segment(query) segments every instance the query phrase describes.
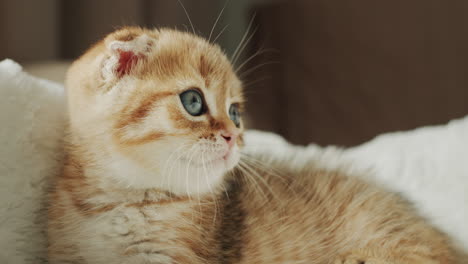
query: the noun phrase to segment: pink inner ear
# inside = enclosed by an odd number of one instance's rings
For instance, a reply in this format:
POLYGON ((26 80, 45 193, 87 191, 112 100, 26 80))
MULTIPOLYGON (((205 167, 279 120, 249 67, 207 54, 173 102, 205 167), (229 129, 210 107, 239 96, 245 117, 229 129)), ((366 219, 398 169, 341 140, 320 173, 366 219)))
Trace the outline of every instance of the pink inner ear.
POLYGON ((134 53, 135 52, 129 51, 118 50, 119 54, 119 58, 118 65, 116 69, 116 71, 119 77, 121 77, 129 73, 134 65, 136 64, 139 58, 139 56, 134 53))

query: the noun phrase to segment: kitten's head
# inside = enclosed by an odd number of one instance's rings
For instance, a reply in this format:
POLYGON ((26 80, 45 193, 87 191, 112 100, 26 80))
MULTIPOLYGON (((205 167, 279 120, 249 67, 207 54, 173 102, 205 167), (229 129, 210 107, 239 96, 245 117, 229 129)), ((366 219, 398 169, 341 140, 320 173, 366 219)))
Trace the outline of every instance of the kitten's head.
POLYGON ((73 140, 83 146, 90 164, 89 173, 99 174, 135 188, 158 188, 180 194, 204 193, 219 185, 225 173, 234 167, 239 160, 243 125, 239 115, 243 102, 241 83, 234 72, 230 63, 219 47, 191 34, 168 29, 152 30, 137 28, 124 28, 109 35, 74 63, 67 76, 71 132, 73 140))

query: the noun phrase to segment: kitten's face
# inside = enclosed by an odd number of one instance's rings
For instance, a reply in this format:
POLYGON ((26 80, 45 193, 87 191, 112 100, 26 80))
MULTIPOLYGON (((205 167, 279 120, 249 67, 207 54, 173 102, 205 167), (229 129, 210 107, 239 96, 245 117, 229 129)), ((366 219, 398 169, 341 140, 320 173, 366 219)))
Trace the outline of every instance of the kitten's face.
POLYGON ((83 56, 70 70, 67 85, 70 90, 70 110, 72 126, 83 136, 100 142, 104 155, 98 157, 110 167, 113 173, 109 176, 130 186, 140 188, 158 188, 180 194, 204 193, 218 186, 224 174, 235 166, 239 160, 239 148, 242 143, 242 122, 239 115, 243 101, 241 85, 230 64, 220 49, 193 35, 170 30, 150 31, 131 28, 119 31, 108 36, 105 41, 105 47, 96 47, 83 56), (91 77, 82 72, 94 67, 98 73, 91 77))

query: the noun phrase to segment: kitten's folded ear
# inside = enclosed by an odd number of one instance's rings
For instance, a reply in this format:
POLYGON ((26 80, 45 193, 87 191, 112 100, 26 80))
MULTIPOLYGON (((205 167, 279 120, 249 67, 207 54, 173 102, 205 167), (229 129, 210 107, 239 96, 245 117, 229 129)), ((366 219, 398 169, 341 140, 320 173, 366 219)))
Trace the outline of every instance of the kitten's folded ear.
POLYGON ((131 73, 137 65, 148 57, 154 48, 156 40, 156 32, 134 27, 127 27, 113 33, 106 37, 105 42, 106 49, 109 51, 110 57, 104 62, 103 69, 103 77, 107 79, 115 77, 120 78, 131 73))

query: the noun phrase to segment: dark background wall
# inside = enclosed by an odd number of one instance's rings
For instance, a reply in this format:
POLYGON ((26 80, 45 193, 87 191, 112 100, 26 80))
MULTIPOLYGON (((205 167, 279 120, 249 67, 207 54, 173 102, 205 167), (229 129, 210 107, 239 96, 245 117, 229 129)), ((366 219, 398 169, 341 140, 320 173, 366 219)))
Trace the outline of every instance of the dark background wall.
MULTIPOLYGON (((386 1, 364 0, 291 0, 277 1, 230 0, 214 34, 229 25, 218 41, 229 55, 233 53, 246 30, 250 18, 256 13, 252 29, 256 30, 237 66, 259 51, 264 51, 240 69, 240 75, 245 82, 248 99, 249 127, 277 131, 295 143, 316 142, 322 144, 355 145, 384 132, 411 129, 424 125, 444 123, 451 119, 468 114, 468 15, 468 2, 464 0, 398 0, 386 1)), ((77 1, 55 0, 0 0, 0 59, 9 57, 23 63, 74 59, 91 44, 120 25, 167 26, 191 30, 183 9, 176 0, 83 0, 77 1)), ((225 4, 226 0, 182 0, 199 34, 208 36, 217 16, 225 4)))
MULTIPOLYGON (((72 59, 79 55, 93 43, 100 39, 108 33, 123 25, 137 25, 149 27, 160 27, 164 26, 186 30, 191 30, 190 24, 180 3, 176 0, 80 0, 76 1, 60 0, 0 0, 0 58, 9 57, 21 62, 61 59, 72 59)), ((198 34, 208 36, 217 17, 225 4, 227 5, 214 33, 218 33, 225 25, 230 24, 219 39, 219 43, 230 53, 234 50, 244 31, 249 8, 254 4, 261 1, 237 0, 226 1, 222 0, 181 0, 190 16, 198 34)))
POLYGON ((269 55, 257 62, 276 61, 281 62, 265 66, 257 76, 265 75, 267 79, 250 88, 255 91, 251 100, 257 104, 251 112, 259 127, 279 132, 296 143, 318 142, 324 144, 354 145, 365 141, 382 132, 412 129, 423 125, 444 123, 451 119, 461 117, 468 114, 468 0, 398 0, 386 1, 364 0, 321 0, 299 1, 293 0, 280 2, 259 8, 259 41, 254 42, 278 50, 277 55, 269 55))

